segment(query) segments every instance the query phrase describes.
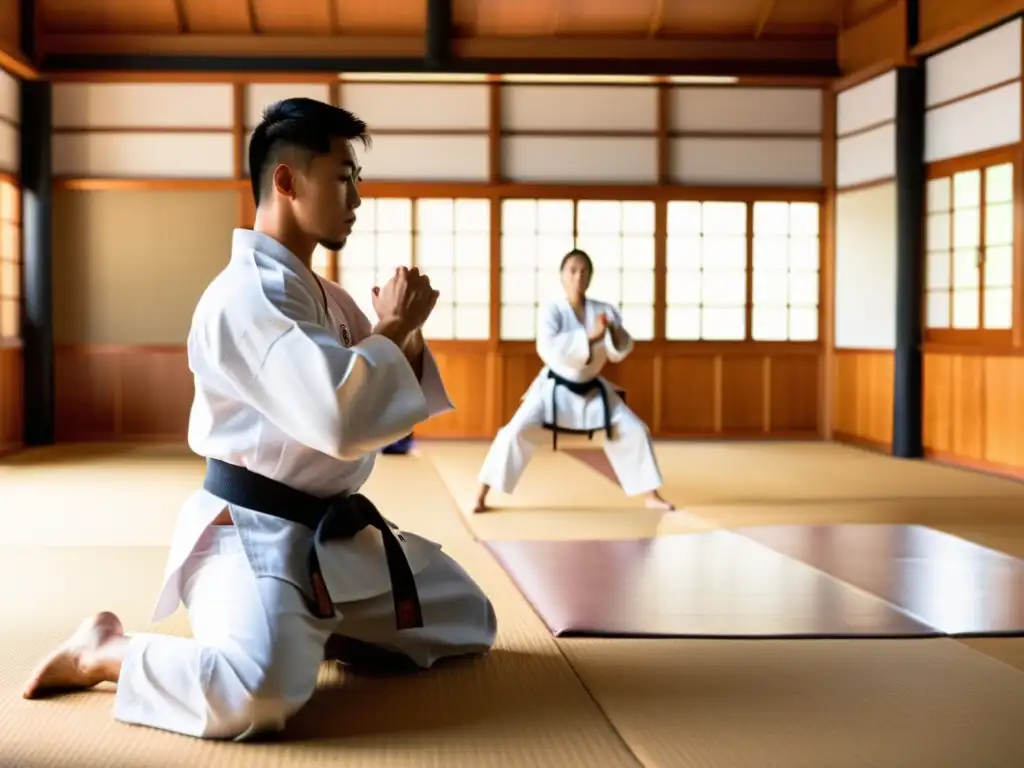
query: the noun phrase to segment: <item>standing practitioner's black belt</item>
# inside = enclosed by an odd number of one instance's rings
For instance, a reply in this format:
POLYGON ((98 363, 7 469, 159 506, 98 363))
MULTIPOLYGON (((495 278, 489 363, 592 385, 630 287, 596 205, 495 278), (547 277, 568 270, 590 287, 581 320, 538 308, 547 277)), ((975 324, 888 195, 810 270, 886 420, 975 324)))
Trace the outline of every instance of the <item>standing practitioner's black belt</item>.
POLYGON ((313 496, 241 467, 209 458, 204 483, 205 490, 229 503, 303 525, 315 532, 308 556, 310 576, 315 599, 309 602, 309 609, 318 618, 331 618, 336 615, 333 602, 325 585, 316 550, 316 542, 352 538, 369 525, 380 531, 385 550, 395 608, 397 626, 399 630, 423 626, 422 613, 414 576, 397 535, 370 500, 360 494, 342 494, 325 499, 313 496))
POLYGON ((585 382, 575 382, 564 378, 549 370, 547 376, 555 382, 552 391, 552 419, 553 447, 557 448, 558 423, 557 418, 557 390, 559 386, 563 386, 575 394, 582 396, 595 390, 599 392, 603 407, 604 417, 604 427, 607 437, 611 440, 612 434, 611 412, 606 389, 598 377, 585 382))

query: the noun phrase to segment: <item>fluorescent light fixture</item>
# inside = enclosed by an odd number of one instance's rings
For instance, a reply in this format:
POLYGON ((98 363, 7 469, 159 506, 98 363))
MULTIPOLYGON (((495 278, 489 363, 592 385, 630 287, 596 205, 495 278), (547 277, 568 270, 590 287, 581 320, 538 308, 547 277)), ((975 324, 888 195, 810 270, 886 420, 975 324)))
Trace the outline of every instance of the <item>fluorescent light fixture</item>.
POLYGON ((338 79, 350 82, 413 82, 436 83, 467 82, 486 82, 488 78, 487 74, 467 73, 455 73, 389 72, 379 73, 358 72, 354 73, 338 73, 338 79))
MULTIPOLYGON (((585 75, 563 74, 513 74, 498 75, 497 79, 507 83, 530 84, 593 84, 646 85, 665 80, 659 76, 643 75, 585 75)), ((338 73, 338 79, 350 82, 411 82, 432 83, 487 82, 491 75, 477 73, 370 72, 338 73)), ((738 83, 740 78, 733 76, 691 75, 677 75, 666 78, 669 83, 680 85, 726 85, 738 83)))
POLYGON ((583 75, 561 74, 505 74, 500 77, 502 81, 512 83, 533 83, 550 84, 554 83, 571 84, 649 84, 655 81, 656 77, 650 76, 620 75, 583 75))
POLYGON ((679 75, 669 77, 669 82, 675 84, 719 84, 723 85, 739 83, 739 78, 734 76, 689 75, 679 75))

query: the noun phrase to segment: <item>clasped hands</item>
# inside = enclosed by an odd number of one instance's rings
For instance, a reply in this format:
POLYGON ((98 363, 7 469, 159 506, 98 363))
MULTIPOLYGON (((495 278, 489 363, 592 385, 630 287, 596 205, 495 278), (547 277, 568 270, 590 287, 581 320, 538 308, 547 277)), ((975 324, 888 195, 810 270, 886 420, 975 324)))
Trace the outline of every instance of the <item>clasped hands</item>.
POLYGON ((382 287, 374 287, 372 291, 372 304, 379 320, 374 329, 374 333, 387 337, 408 353, 417 354, 422 351, 422 327, 434 309, 440 292, 432 288, 429 278, 416 268, 398 267, 393 277, 382 287))
POLYGON ((589 335, 589 339, 593 344, 601 341, 609 329, 614 335, 616 324, 608 318, 606 314, 602 313, 595 320, 595 326, 589 335))

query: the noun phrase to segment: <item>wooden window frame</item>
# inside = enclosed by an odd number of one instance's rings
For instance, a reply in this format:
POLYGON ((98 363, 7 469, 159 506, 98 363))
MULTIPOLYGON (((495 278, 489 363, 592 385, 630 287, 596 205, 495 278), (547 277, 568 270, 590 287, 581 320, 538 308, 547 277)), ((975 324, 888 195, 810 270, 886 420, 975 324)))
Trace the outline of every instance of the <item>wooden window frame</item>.
MULTIPOLYGON (((525 195, 509 194, 496 199, 498 230, 496 238, 492 242, 497 248, 497 252, 492 254, 492 263, 498 263, 496 278, 499 325, 496 329, 497 342, 501 344, 534 344, 536 339, 505 339, 501 338, 500 311, 503 305, 500 292, 502 261, 501 241, 504 234, 501 225, 504 202, 526 200, 537 201, 558 200, 570 202, 572 206, 571 248, 580 247, 579 238, 578 210, 580 202, 601 202, 605 201, 624 203, 635 202, 652 203, 654 207, 654 229, 651 235, 654 247, 654 299, 651 305, 653 317, 653 333, 650 339, 636 340, 636 344, 650 344, 664 339, 664 274, 664 238, 658 234, 664 235, 664 212, 666 204, 653 195, 642 195, 616 196, 614 187, 591 188, 584 186, 574 186, 568 194, 561 195, 551 194, 546 195, 536 194, 525 195), (661 300, 659 304, 659 281, 661 285, 661 300), (592 189, 597 190, 597 194, 591 194, 592 189)), ((562 190, 567 188, 557 187, 562 190)))
MULTIPOLYGON (((402 198, 414 201, 423 198, 458 198, 487 199, 491 201, 490 253, 491 315, 489 340, 481 341, 436 339, 430 342, 446 349, 477 348, 533 348, 535 341, 503 340, 500 336, 502 203, 508 199, 569 200, 575 204, 582 200, 649 201, 655 203, 655 296, 654 339, 635 342, 639 348, 675 349, 680 352, 690 349, 778 349, 784 346, 795 349, 821 349, 825 343, 827 303, 831 300, 826 294, 828 191, 822 187, 690 187, 670 185, 591 185, 404 181, 377 180, 361 183, 360 193, 363 198, 402 198), (813 202, 819 205, 819 288, 818 337, 816 341, 757 341, 751 339, 749 318, 745 340, 726 341, 708 340, 668 340, 664 331, 667 311, 666 288, 667 205, 669 201, 713 202, 743 202, 748 204, 748 215, 752 216, 754 202, 813 202)), ((126 184, 137 189, 153 188, 166 183, 149 181, 70 183, 58 180, 57 188, 104 188, 126 184)), ((254 209, 247 181, 233 183, 241 185, 241 227, 251 227, 254 209)), ((335 252, 331 265, 333 279, 340 278, 340 263, 335 252)), ((752 259, 753 233, 748 231, 748 260, 752 259)), ((751 294, 748 286, 747 305, 751 307, 751 294)))
MULTIPOLYGON (((1020 271, 1021 225, 1019 209, 1024 200, 1020 193, 1024 189, 1020 145, 1012 145, 926 164, 925 183, 925 202, 922 221, 921 272, 921 291, 922 295, 921 316, 924 344, 932 348, 977 350, 1018 346, 1021 332, 1021 280, 1020 271), (951 185, 954 174, 969 171, 981 171, 979 242, 980 273, 979 278, 979 325, 984 323, 984 271, 986 242, 985 201, 986 170, 991 167, 1011 163, 1013 170, 1014 241, 1012 245, 1013 261, 1013 275, 1012 324, 1010 329, 987 329, 982 327, 966 329, 944 328, 929 328, 927 314, 927 284, 928 252, 927 231, 929 212, 927 208, 927 184, 936 179, 949 178, 951 185)), ((951 201, 950 216, 954 212, 951 201)), ((950 255, 954 250, 951 242, 950 255)))
MULTIPOLYGON (((360 198, 367 200, 393 199, 408 200, 410 205, 411 266, 418 266, 418 254, 417 245, 419 232, 417 203, 422 200, 484 200, 490 203, 490 218, 488 235, 490 239, 489 279, 491 288, 491 293, 488 304, 493 304, 495 260, 494 256, 495 238, 493 230, 496 219, 494 210, 497 202, 492 195, 476 193, 471 190, 456 191, 450 185, 438 184, 436 193, 432 192, 429 185, 416 185, 415 194, 403 194, 400 188, 392 188, 385 191, 370 186, 374 193, 368 192, 364 186, 360 187, 360 198)), ((494 325, 495 321, 495 314, 492 308, 489 320, 489 338, 481 339, 447 338, 427 338, 431 344, 476 346, 487 344, 497 336, 494 325)), ((327 279, 343 285, 342 255, 340 251, 329 251, 327 279)), ((500 223, 500 209, 497 219, 500 223)))
POLYGON ((680 189, 678 194, 669 195, 660 205, 661 215, 655 218, 661 225, 660 231, 656 231, 656 298, 660 296, 661 302, 656 311, 661 320, 661 333, 654 338, 657 342, 669 345, 710 345, 727 348, 739 345, 774 347, 781 345, 820 347, 823 343, 825 328, 824 324, 826 236, 825 226, 826 208, 826 192, 817 190, 777 188, 760 189, 754 188, 738 188, 734 190, 710 189, 680 189), (667 203, 676 201, 689 202, 743 202, 746 207, 746 282, 744 339, 730 340, 694 339, 667 339, 665 329, 668 305, 665 287, 667 283, 667 203), (815 340, 761 340, 753 338, 753 289, 754 269, 753 258, 755 234, 754 229, 754 205, 760 202, 813 203, 818 206, 818 282, 817 331, 815 340))
MULTIPOLYGON (((22 222, 21 199, 20 201, 21 185, 19 177, 11 173, 0 172, 0 183, 12 185, 16 189, 18 199, 13 220, 5 219, 0 220, 0 224, 13 223, 18 230, 19 236, 16 242, 16 249, 13 261, 17 266, 20 283, 17 293, 16 302, 18 306, 19 315, 21 315, 24 302, 24 264, 21 233, 22 222)), ((0 347, 22 347, 22 320, 19 316, 19 334, 13 337, 0 335, 0 347)), ((0 284, 0 304, 6 303, 5 287, 0 284)), ((4 253, 0 252, 0 263, 11 261, 4 253)))

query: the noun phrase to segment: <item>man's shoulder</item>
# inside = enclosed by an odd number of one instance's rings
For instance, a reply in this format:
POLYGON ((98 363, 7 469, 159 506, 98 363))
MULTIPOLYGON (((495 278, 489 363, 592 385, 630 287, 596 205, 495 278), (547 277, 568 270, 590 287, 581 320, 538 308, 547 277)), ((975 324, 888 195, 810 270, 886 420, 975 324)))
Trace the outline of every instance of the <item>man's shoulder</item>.
POLYGON ((200 339, 238 340, 245 338, 268 347, 275 338, 292 329, 299 322, 315 318, 315 308, 311 318, 307 318, 310 312, 308 297, 303 295, 281 271, 266 267, 253 260, 233 260, 210 282, 199 299, 192 319, 191 336, 200 339))
POLYGON ((234 258, 207 287, 200 300, 200 306, 217 314, 247 315, 282 314, 296 321, 315 320, 320 298, 310 286, 296 275, 274 263, 263 263, 254 252, 251 258, 234 258))

